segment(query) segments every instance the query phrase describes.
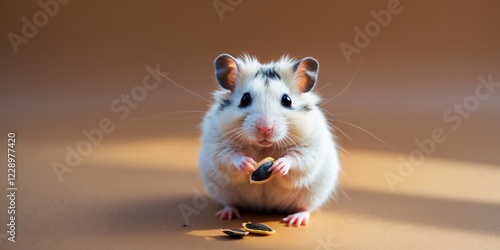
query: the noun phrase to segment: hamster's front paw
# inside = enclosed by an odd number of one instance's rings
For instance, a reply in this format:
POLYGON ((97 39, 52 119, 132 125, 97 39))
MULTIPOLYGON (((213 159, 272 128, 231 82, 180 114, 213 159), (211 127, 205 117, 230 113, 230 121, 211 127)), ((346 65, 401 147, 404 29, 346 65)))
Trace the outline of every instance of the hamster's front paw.
POLYGON ((254 165, 255 167, 256 163, 252 158, 244 156, 239 155, 234 157, 233 164, 235 167, 237 169, 241 171, 249 173, 255 170, 254 165))
POLYGON ((310 216, 310 212, 308 211, 304 211, 289 215, 281 220, 283 222, 288 224, 288 226, 293 226, 297 227, 302 226, 300 225, 306 226, 308 225, 310 216))
POLYGON ((283 157, 275 161, 273 165, 268 171, 272 171, 274 175, 275 174, 278 173, 282 176, 286 175, 289 172, 291 165, 290 161, 287 158, 283 157))
POLYGON ((241 216, 238 209, 237 208, 232 206, 226 205, 224 208, 216 213, 215 216, 220 218, 221 219, 226 219, 230 220, 233 218, 240 218, 241 216))

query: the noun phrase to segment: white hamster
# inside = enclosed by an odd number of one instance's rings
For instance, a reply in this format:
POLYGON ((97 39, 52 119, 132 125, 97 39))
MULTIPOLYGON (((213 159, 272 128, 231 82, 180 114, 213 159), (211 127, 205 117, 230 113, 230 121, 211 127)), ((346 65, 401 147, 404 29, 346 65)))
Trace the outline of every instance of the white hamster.
POLYGON ((316 83, 319 64, 314 58, 308 57, 297 61, 285 56, 275 62, 262 64, 255 58, 245 54, 238 59, 226 54, 222 54, 215 59, 216 77, 221 88, 214 92, 215 102, 205 116, 202 125, 202 144, 199 158, 201 179, 208 193, 225 207, 215 214, 222 219, 240 218, 239 208, 263 211, 277 211, 291 214, 282 220, 289 225, 299 226, 308 224, 310 213, 326 203, 336 190, 340 168, 336 146, 326 118, 317 105, 321 99, 311 91, 316 83), (272 157, 276 160, 272 167, 274 178, 265 184, 250 184, 248 174, 254 170, 254 164, 266 157, 272 157))

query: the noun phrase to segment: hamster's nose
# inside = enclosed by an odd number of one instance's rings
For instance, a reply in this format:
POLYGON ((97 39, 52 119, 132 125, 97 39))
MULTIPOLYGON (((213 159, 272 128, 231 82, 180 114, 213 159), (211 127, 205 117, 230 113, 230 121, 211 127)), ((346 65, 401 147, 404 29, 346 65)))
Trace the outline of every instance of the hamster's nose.
POLYGON ((257 126, 258 131, 263 135, 267 135, 272 133, 274 130, 274 128, 272 127, 261 126, 257 126))

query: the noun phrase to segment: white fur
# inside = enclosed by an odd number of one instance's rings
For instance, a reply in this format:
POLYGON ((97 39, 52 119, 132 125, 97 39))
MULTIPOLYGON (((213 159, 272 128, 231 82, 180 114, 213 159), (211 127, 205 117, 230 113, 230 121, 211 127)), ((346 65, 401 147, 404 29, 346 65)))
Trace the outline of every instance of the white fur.
POLYGON ((216 101, 207 113, 202 124, 202 145, 199 157, 201 178, 209 194, 221 204, 243 208, 262 210, 272 210, 295 213, 301 211, 314 211, 326 203, 336 188, 340 167, 335 143, 325 117, 317 105, 320 99, 313 92, 301 93, 297 85, 297 79, 292 68, 295 61, 287 57, 268 64, 261 64, 254 58, 246 55, 236 60, 239 69, 237 82, 233 91, 222 89, 214 92, 216 101), (243 157, 250 157, 257 162, 266 157, 283 158, 290 164, 289 173, 283 176, 276 175, 273 179, 264 184, 249 184, 248 174, 236 168, 233 163, 243 157), (262 147, 256 142, 260 139, 255 130, 257 121, 276 127, 271 147, 262 147), (270 79, 268 86, 264 85, 264 78, 255 76, 260 67, 273 67, 282 79, 270 79), (237 108, 242 95, 246 92, 252 93, 252 105, 244 109, 237 108), (295 110, 290 110, 281 106, 281 97, 285 92, 291 97, 295 110), (223 99, 230 99, 233 104, 221 111, 219 105, 223 99), (307 105, 312 109, 308 112, 299 111, 298 107, 307 105))

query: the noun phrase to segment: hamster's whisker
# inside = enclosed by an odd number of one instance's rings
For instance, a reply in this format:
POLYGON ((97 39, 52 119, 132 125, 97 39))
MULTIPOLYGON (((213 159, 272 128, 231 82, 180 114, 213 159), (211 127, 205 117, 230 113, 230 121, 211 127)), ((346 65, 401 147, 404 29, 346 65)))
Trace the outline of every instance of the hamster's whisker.
POLYGON ((328 103, 333 100, 337 97, 341 95, 344 91, 346 91, 348 87, 352 84, 357 76, 361 65, 363 60, 362 56, 361 58, 355 73, 353 77, 350 81, 344 88, 343 90, 333 97, 329 99, 325 102, 323 102, 320 106, 326 105, 328 103))
POLYGON ((173 137, 185 134, 187 134, 189 135, 194 133, 195 131, 197 132, 202 128, 198 125, 190 125, 192 126, 187 126, 187 127, 183 129, 178 131, 172 135, 173 137))
POLYGON ((224 137, 228 136, 222 143, 223 144, 224 144, 229 141, 232 142, 233 142, 233 138, 238 136, 239 132, 240 133, 242 132, 237 128, 235 128, 231 130, 222 135, 214 141, 217 141, 223 139, 224 139, 224 137), (227 135, 231 134, 230 136, 227 135))
POLYGON ((329 81, 329 82, 325 84, 318 89, 315 89, 315 92, 319 92, 321 89, 325 88, 331 84, 332 82, 333 81, 329 81))
POLYGON ((235 144, 238 146, 241 140, 242 136, 244 132, 240 130, 238 131, 237 131, 231 135, 228 139, 230 138, 230 142, 234 143, 237 138, 238 140, 239 141, 235 144))
POLYGON ((335 114, 326 109, 322 109, 321 107, 321 111, 322 111, 332 116, 336 116, 345 115, 342 113, 335 114))
POLYGON ((283 148, 286 148, 288 144, 289 145, 293 143, 289 142, 289 140, 287 136, 286 136, 280 141, 281 143, 283 148))
POLYGON ((286 135, 285 138, 286 139, 288 144, 294 145, 298 145, 297 144, 289 135, 286 135))
POLYGON ((195 92, 190 90, 174 81, 172 79, 165 75, 160 72, 157 71, 157 73, 161 75, 167 79, 178 87, 192 94, 205 100, 209 102, 211 102, 212 101, 207 98, 206 98, 195 92))
POLYGON ((239 139, 237 143, 236 142, 236 147, 239 148, 240 144, 244 138, 242 135, 245 133, 241 132, 238 134, 239 139))
POLYGON ((347 124, 356 128, 370 135, 377 140, 387 146, 393 150, 395 150, 395 148, 384 141, 378 137, 368 131, 364 129, 359 126, 356 125, 349 122, 344 121, 336 119, 334 121, 342 123, 347 124))
POLYGON ((351 156, 349 152, 341 146, 338 144, 336 144, 336 147, 343 151, 343 152, 349 156, 351 156))
POLYGON ((285 148, 286 146, 285 142, 286 138, 286 137, 282 139, 277 141, 278 147, 279 148, 285 148))
POLYGON ((136 121, 148 119, 162 116, 175 114, 190 113, 204 113, 207 111, 189 110, 187 111, 180 111, 170 112, 155 114, 147 116, 135 118, 129 119, 129 121, 136 121))
POLYGON ((287 138, 291 141, 291 144, 295 145, 299 145, 299 143, 297 143, 290 135, 292 134, 288 135, 287 134, 287 138))
POLYGON ((328 120, 328 124, 334 128, 335 129, 342 133, 343 135, 349 139, 349 140, 354 141, 354 140, 339 128, 336 126, 331 122, 329 121, 335 121, 333 120, 328 120))
POLYGON ((292 139, 295 138, 297 140, 301 143, 301 145, 306 145, 304 146, 310 147, 310 145, 302 139, 299 137, 291 133, 289 135, 293 142, 294 141, 297 146, 298 145, 300 144, 297 143, 292 139), (293 138, 292 137, 293 135, 293 138))
POLYGON ((338 191, 344 195, 348 200, 349 202, 353 203, 353 201, 349 195, 341 188, 340 187, 338 191))
MULTIPOLYGON (((223 134, 216 138, 212 138, 214 139, 209 142, 211 143, 216 143, 216 142, 221 140, 225 137, 230 134, 238 131, 238 128, 235 128, 229 131, 224 134, 223 134)), ((229 136, 229 138, 225 138, 225 139, 222 143, 222 144, 226 142, 231 136, 229 136)))
POLYGON ((238 140, 235 144, 237 148, 238 146, 239 148, 240 144, 244 138, 243 135, 244 135, 244 131, 238 131, 235 135, 231 142, 233 142, 234 143, 237 138, 238 140))

